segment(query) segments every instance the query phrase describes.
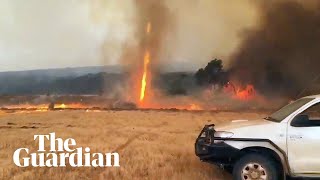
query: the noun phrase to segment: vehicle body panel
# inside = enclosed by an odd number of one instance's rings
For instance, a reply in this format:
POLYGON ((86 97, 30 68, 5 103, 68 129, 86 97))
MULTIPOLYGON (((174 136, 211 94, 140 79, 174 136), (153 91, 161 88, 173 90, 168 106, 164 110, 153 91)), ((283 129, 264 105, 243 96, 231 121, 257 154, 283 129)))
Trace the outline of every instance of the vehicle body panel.
POLYGON ((293 113, 291 117, 287 119, 288 129, 288 134, 287 138, 288 146, 288 158, 290 165, 292 169, 292 174, 298 174, 307 176, 308 173, 308 176, 320 176, 320 155, 318 152, 320 148, 320 127, 295 127, 291 126, 291 123, 295 116, 296 116, 312 106, 320 102, 320 98, 315 98, 314 100, 302 107, 294 113, 293 113))
MULTIPOLYGON (((314 98, 313 100, 303 105, 279 122, 275 122, 263 119, 253 120, 236 120, 216 126, 213 131, 219 131, 232 132, 233 136, 229 138, 212 137, 211 144, 204 145, 210 147, 213 152, 216 145, 213 140, 223 140, 223 147, 227 151, 231 150, 233 154, 228 158, 225 153, 221 153, 226 161, 219 161, 222 162, 227 163, 237 155, 239 151, 248 148, 262 147, 271 150, 276 153, 279 157, 286 173, 291 176, 316 177, 320 177, 320 156, 318 152, 320 148, 320 127, 292 127, 290 124, 295 117, 313 105, 320 102, 320 95, 315 96, 310 96, 305 98, 314 98)), ((219 159, 219 153, 211 160, 211 161, 215 161, 215 157, 219 159)))

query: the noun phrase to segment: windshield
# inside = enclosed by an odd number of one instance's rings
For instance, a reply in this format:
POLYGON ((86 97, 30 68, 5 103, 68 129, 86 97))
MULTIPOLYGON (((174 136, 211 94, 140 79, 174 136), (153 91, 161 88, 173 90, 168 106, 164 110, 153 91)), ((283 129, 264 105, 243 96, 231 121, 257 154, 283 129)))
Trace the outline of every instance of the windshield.
POLYGON ((295 111, 307 103, 313 100, 315 98, 302 98, 287 105, 282 108, 265 119, 277 122, 280 122, 295 111))

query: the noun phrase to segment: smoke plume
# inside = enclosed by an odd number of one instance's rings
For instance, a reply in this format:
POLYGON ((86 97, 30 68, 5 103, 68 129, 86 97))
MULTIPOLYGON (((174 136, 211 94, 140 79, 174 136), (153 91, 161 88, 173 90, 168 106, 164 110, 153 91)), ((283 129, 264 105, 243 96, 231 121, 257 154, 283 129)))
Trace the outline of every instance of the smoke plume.
POLYGON ((135 43, 128 42, 123 50, 123 53, 120 60, 121 64, 125 66, 125 70, 128 74, 130 78, 128 80, 127 85, 127 89, 131 92, 125 94, 126 98, 136 102, 139 97, 140 93, 141 83, 141 79, 143 74, 144 66, 144 59, 147 53, 149 56, 149 60, 147 74, 147 94, 150 94, 151 86, 152 77, 158 74, 159 66, 159 56, 162 49, 162 44, 168 30, 169 25, 173 20, 174 18, 170 16, 170 13, 163 1, 153 0, 135 0, 135 6, 136 12, 135 17, 133 22, 136 28, 134 34, 135 39, 135 43))
POLYGON ((170 13, 163 1, 153 0, 135 0, 135 7, 136 13, 133 20, 133 23, 136 28, 132 36, 135 38, 135 43, 131 44, 133 42, 128 42, 128 45, 124 47, 123 51, 123 55, 120 60, 122 64, 129 65, 129 68, 137 69, 134 67, 143 64, 143 60, 144 52, 148 49, 150 52, 152 60, 151 63, 155 63, 159 60, 158 56, 161 51, 162 40, 164 39, 166 34, 168 31, 169 23, 173 21, 173 17, 170 17, 170 13), (149 23, 150 25, 150 35, 147 35, 146 30, 149 23))
POLYGON ((103 50, 104 58, 104 64, 108 64, 111 62, 119 63, 124 66, 130 80, 116 90, 125 95, 131 94, 138 95, 133 90, 139 89, 139 83, 141 76, 141 68, 143 68, 143 60, 146 49, 150 50, 151 58, 150 65, 152 78, 157 76, 158 72, 168 69, 175 71, 188 70, 195 70, 204 65, 213 57, 228 57, 237 46, 239 39, 237 35, 238 31, 246 27, 252 26, 256 17, 254 8, 250 1, 233 1, 230 3, 217 0, 190 1, 178 0, 131 0, 123 2, 115 1, 95 0, 94 13, 95 20, 105 23, 107 27, 105 41, 103 50), (150 22, 152 27, 150 36, 146 36, 146 26, 150 22), (176 62, 180 66, 175 66, 176 62))
POLYGON ((152 39, 153 49, 157 48, 156 53, 158 57, 158 64, 162 65, 161 68, 176 70, 196 70, 200 67, 206 65, 209 60, 214 57, 223 59, 227 59, 237 47, 240 41, 238 33, 245 28, 249 28, 255 25, 257 14, 255 5, 249 0, 238 1, 234 0, 227 1, 215 0, 187 1, 183 0, 163 0, 159 1, 151 0, 129 0, 121 2, 117 0, 91 0, 91 6, 92 18, 99 29, 104 29, 104 42, 102 63, 106 65, 115 64, 130 65, 135 64, 140 60, 138 56, 137 49, 142 46, 145 36, 144 32, 147 21, 154 21, 152 24, 153 35, 152 39), (175 63, 185 65, 175 68, 175 63))
POLYGON ((273 94, 287 95, 294 97, 304 89, 312 85, 317 78, 319 78, 320 72, 320 55, 319 51, 320 47, 320 4, 315 1, 266 1, 258 4, 260 9, 260 15, 259 22, 256 28, 247 31, 239 47, 239 50, 231 57, 230 67, 232 74, 232 78, 243 83, 253 83, 259 91, 265 94, 273 94))

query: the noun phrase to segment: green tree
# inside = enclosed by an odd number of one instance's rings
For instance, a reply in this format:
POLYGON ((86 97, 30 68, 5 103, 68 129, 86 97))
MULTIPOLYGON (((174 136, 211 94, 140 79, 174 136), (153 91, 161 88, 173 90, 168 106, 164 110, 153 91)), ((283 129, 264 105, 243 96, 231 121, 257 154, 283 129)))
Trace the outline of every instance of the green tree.
POLYGON ((209 85, 218 85, 216 84, 222 85, 226 83, 226 73, 223 69, 223 64, 222 60, 218 59, 213 59, 215 60, 210 61, 205 68, 202 68, 197 71, 195 75, 196 80, 198 84, 202 86, 209 85))

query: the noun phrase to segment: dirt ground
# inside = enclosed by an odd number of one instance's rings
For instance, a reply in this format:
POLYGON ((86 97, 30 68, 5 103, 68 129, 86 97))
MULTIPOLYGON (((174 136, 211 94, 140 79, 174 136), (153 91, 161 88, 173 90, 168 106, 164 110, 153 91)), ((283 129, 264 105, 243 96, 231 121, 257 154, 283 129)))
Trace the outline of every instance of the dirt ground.
POLYGON ((205 124, 214 123, 218 124, 229 120, 246 118, 249 119, 254 119, 265 116, 265 113, 213 112, 185 112, 181 111, 173 112, 149 111, 115 111, 95 112, 73 111, 63 111, 59 112, 43 112, 21 113, 10 114, 4 113, 0 113, 0 178, 7 179, 196 179, 207 179, 226 180, 231 179, 229 174, 212 165, 206 163, 200 162, 194 153, 194 142, 200 131, 205 124), (39 146, 33 139, 33 135, 38 134, 47 134, 55 131, 57 137, 64 138, 74 138, 77 143, 77 147, 90 147, 92 152, 99 152, 104 153, 116 151, 120 154, 120 168, 72 168, 68 167, 64 168, 31 168, 33 167, 22 168, 16 167, 13 163, 12 156, 14 151, 19 148, 25 147, 34 150, 39 146))

